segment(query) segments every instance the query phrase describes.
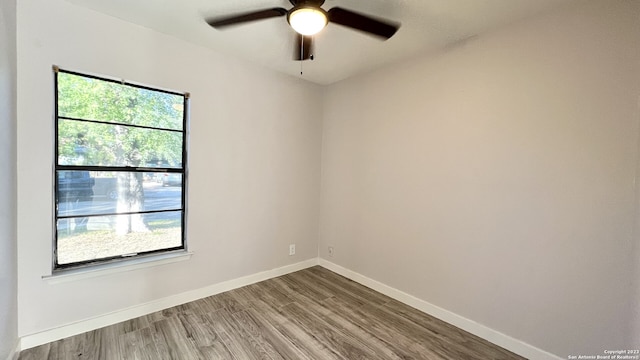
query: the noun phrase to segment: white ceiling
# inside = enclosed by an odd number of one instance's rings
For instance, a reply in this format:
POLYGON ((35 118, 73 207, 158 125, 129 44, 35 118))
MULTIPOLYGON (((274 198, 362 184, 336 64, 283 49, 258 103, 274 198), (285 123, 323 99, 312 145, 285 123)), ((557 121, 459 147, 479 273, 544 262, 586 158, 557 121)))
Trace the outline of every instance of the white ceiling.
POLYGON ((435 50, 494 28, 562 6, 578 0, 327 0, 323 6, 325 10, 338 6, 350 10, 401 23, 401 28, 392 39, 384 41, 332 23, 315 37, 314 61, 292 61, 294 34, 284 17, 269 19, 228 28, 222 31, 211 28, 204 19, 281 6, 289 10, 292 5, 286 0, 66 0, 74 4, 85 7, 183 39, 225 53, 240 57, 275 70, 321 84, 329 84, 417 54, 435 50), (300 76, 301 64, 304 74, 300 76))

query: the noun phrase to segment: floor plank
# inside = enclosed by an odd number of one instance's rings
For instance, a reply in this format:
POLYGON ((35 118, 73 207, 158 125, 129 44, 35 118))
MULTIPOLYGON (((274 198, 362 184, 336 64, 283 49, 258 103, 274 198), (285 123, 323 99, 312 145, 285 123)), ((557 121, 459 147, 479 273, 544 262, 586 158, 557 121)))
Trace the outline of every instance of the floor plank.
POLYGON ((153 339, 153 335, 148 327, 143 329, 134 331, 126 332, 120 335, 119 340, 119 346, 121 358, 124 360, 152 360, 160 358, 157 348, 153 339))
POLYGON ((286 360, 313 360, 308 357, 289 339, 281 332, 276 329, 270 322, 261 320, 263 319, 257 314, 256 314, 254 309, 248 309, 240 313, 233 314, 236 317, 241 316, 246 318, 247 320, 243 319, 239 320, 242 322, 249 320, 253 322, 256 327, 254 331, 260 334, 281 357, 286 360))
POLYGON ((272 360, 260 343, 254 338, 250 336, 246 336, 243 330, 235 321, 231 312, 227 309, 223 308, 211 313, 207 315, 213 324, 216 331, 223 339, 225 345, 236 359, 259 360, 272 360))
POLYGON ((364 286, 321 267, 314 267, 178 306, 23 351, 19 356, 19 360, 99 360, 214 359, 237 360, 395 360, 422 359, 433 360, 456 359, 487 359, 506 360, 523 358, 440 320, 432 317, 364 286))

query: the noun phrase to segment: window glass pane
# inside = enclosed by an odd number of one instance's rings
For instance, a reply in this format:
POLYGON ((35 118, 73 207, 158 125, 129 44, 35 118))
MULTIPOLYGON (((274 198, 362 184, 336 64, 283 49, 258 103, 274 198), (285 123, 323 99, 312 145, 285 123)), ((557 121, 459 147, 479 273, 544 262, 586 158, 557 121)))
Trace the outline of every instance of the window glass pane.
POLYGON ((182 168, 182 151, 183 133, 171 131, 146 129, 117 125, 95 123, 60 119, 58 123, 58 164, 65 165, 154 167, 182 168))
POLYGON ((186 96, 166 93, 160 90, 146 89, 122 83, 60 71, 56 73, 56 145, 57 157, 55 166, 56 206, 56 234, 54 254, 57 268, 68 267, 82 263, 134 256, 152 251, 184 249, 184 183, 186 150, 185 135, 186 96))
POLYGON ((110 214, 143 211, 182 210, 182 175, 173 173, 110 172, 68 171, 69 170, 58 171, 58 217, 72 216, 110 214))
POLYGON ((138 125, 179 130, 183 129, 184 97, 180 95, 169 94, 164 92, 143 89, 127 85, 62 72, 58 74, 58 116, 138 125))
POLYGON ((94 194, 93 191, 95 180, 91 175, 89 171, 57 171, 57 199, 59 207, 63 207, 63 212, 72 211, 66 209, 77 208, 91 202, 94 194))
POLYGON ((57 259, 59 265, 96 260, 163 249, 178 248, 182 246, 181 221, 181 211, 146 214, 87 217, 59 219, 57 223, 57 259), (130 228, 134 231, 127 232, 130 228))

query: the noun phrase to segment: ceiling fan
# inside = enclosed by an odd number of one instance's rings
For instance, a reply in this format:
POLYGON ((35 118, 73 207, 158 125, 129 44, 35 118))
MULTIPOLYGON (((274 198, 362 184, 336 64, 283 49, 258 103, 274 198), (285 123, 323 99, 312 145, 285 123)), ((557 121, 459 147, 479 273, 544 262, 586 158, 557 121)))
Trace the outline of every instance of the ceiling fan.
POLYGON ((321 7, 326 0, 289 0, 294 7, 288 10, 280 7, 261 10, 219 18, 211 18, 206 20, 209 25, 217 29, 221 29, 226 27, 254 21, 287 15, 288 24, 296 31, 296 44, 294 54, 294 60, 313 60, 313 43, 312 36, 320 31, 330 22, 349 27, 386 40, 392 37, 399 28, 399 24, 388 21, 383 21, 339 7, 335 7, 325 11, 321 7))

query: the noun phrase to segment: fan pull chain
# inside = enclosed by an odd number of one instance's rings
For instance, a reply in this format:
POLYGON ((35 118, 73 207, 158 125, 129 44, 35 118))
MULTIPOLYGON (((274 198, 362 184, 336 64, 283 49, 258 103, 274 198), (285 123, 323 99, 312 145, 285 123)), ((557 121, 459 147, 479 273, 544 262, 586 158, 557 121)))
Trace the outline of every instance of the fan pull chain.
POLYGON ((304 37, 303 35, 301 39, 300 56, 300 60, 301 58, 300 65, 300 75, 303 75, 303 71, 304 53, 304 37))

